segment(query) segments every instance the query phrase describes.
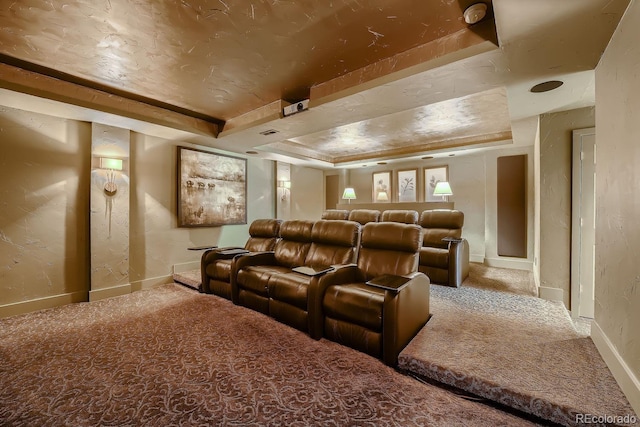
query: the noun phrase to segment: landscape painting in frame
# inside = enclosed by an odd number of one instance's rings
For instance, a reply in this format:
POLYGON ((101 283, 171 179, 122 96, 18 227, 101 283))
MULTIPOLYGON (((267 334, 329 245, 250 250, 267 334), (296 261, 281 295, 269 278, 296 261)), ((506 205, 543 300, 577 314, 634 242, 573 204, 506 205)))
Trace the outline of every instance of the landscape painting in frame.
POLYGON ((200 227, 237 224, 246 224, 246 159, 239 158, 178 146, 178 227, 200 227))
POLYGON ((430 202, 439 202, 444 200, 441 196, 434 196, 433 193, 435 189, 437 183, 441 181, 448 181, 448 166, 440 166, 436 167, 425 168, 424 171, 425 175, 424 179, 425 193, 425 201, 430 202))

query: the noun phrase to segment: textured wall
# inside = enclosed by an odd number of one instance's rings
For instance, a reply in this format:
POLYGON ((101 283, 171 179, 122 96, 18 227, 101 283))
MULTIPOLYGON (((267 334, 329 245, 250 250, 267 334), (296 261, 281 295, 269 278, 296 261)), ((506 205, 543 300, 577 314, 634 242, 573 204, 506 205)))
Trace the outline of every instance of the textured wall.
POLYGON ((92 123, 92 163, 90 197, 91 263, 91 291, 129 284, 129 277, 129 162, 130 130, 119 128, 96 123, 92 123), (123 159, 123 171, 108 171, 100 168, 100 161, 101 157, 123 159), (104 189, 110 179, 117 187, 115 193, 107 193, 104 189))
POLYGON ((0 305, 58 296, 62 294, 79 293, 80 299, 86 299, 89 275, 88 244, 89 240, 89 201, 91 125, 8 108, 0 107, 0 167, 2 179, 0 179, 0 305))
MULTIPOLYGON (((272 161, 248 158, 247 169, 248 188, 247 193, 247 224, 216 227, 177 228, 176 216, 177 209, 176 184, 177 145, 190 146, 179 141, 170 141, 141 134, 132 133, 132 163, 131 181, 132 185, 130 245, 131 249, 130 274, 132 282, 140 280, 170 275, 174 264, 198 261, 203 253, 199 251, 188 251, 187 247, 211 244, 221 246, 243 246, 249 236, 248 232, 249 224, 256 218, 273 218, 275 214, 274 197, 274 167, 272 161)), ((200 145, 194 148, 210 150, 200 145)))
POLYGON ((322 170, 294 165, 291 165, 291 193, 292 197, 291 218, 299 219, 314 220, 320 219, 324 208, 324 179, 322 170))
POLYGON ((595 107, 588 107, 579 109, 541 115, 540 124, 540 286, 561 289, 565 306, 570 309, 571 231, 571 173, 572 151, 572 130, 593 127, 595 123, 595 107))
POLYGON ((640 2, 635 0, 631 4, 612 39, 596 71, 596 94, 598 113, 596 119, 596 256, 595 289, 595 320, 637 379, 640 379, 640 342, 638 331, 640 323, 640 266, 637 259, 640 249, 640 199, 638 195, 640 184, 640 97, 640 46, 638 42, 638 29, 640 25, 640 2))

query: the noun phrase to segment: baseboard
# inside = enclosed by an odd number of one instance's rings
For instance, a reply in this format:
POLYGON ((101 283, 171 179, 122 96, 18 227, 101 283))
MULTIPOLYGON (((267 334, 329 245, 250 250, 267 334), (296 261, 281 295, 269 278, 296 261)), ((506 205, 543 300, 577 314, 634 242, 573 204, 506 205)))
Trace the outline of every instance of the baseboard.
POLYGON ((533 270, 533 265, 531 261, 522 260, 516 259, 492 258, 484 258, 483 263, 489 267, 506 268, 522 270, 531 271, 533 270))
POLYGON ((175 273, 179 273, 187 271, 195 270, 196 269, 200 269, 200 261, 192 261, 194 262, 190 262, 178 264, 174 264, 173 268, 173 272, 175 273))
POLYGON ((163 276, 141 280, 142 281, 131 282, 131 290, 136 291, 153 288, 155 286, 156 286, 173 282, 173 278, 173 275, 163 276))
POLYGON ((132 292, 131 286, 130 282, 126 284, 120 285, 112 287, 102 289, 92 290, 89 293, 89 300, 90 302, 99 300, 128 294, 132 292))
POLYGON ((479 263, 484 263, 485 259, 484 255, 478 255, 470 254, 470 262, 479 263))
POLYGON ((564 302, 564 291, 558 288, 544 287, 540 286, 538 289, 539 293, 539 298, 544 299, 550 301, 555 301, 564 302))
POLYGON ((67 293, 15 303, 0 305, 0 318, 3 318, 28 313, 73 303, 86 302, 88 299, 87 291, 79 291, 77 292, 67 293))
POLYGON ((638 416, 640 414, 640 382, 622 358, 611 342, 601 329, 595 320, 591 324, 591 338, 603 359, 632 407, 638 416))

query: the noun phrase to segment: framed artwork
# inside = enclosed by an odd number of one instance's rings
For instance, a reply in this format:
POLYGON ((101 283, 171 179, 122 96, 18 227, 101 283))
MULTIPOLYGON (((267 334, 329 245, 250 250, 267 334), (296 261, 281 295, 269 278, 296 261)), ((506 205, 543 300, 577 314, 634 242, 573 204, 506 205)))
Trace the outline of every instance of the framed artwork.
POLYGON ((417 169, 411 169, 409 170, 401 170, 397 172, 398 198, 398 202, 416 202, 417 186, 417 169))
POLYGON ((178 147, 177 164, 177 197, 178 227, 203 227, 234 224, 246 224, 246 159, 239 158, 183 147, 178 147))
POLYGON ((425 168, 424 170, 425 202, 436 202, 443 201, 442 196, 434 196, 433 193, 437 183, 441 181, 448 181, 448 166, 444 165, 446 166, 441 166, 425 168))
POLYGON ((372 184, 372 198, 373 202, 391 202, 391 171, 385 171, 383 172, 379 172, 373 173, 372 184))

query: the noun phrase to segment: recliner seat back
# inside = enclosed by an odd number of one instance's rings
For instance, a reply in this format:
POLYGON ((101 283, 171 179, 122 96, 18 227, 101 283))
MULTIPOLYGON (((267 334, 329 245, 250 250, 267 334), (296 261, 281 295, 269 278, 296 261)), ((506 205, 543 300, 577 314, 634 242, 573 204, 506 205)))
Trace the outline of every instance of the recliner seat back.
POLYGON ((366 281, 383 274, 405 275, 417 271, 419 256, 418 252, 422 244, 422 228, 416 225, 392 222, 367 223, 362 229, 361 246, 357 263, 360 272, 363 276, 361 280, 366 281))
POLYGON ((348 264, 356 261, 360 239, 360 224, 354 221, 338 220, 321 220, 314 223, 311 238, 312 242, 303 265, 315 267, 318 266, 326 266, 336 264, 348 264))
POLYGON ((283 266, 291 268, 297 266, 303 265, 311 244, 312 229, 314 222, 305 220, 289 220, 282 223, 280 227, 280 239, 276 244, 274 250, 274 254, 277 264, 283 266))
POLYGON ((448 242, 441 240, 446 237, 461 238, 462 234, 462 228, 464 224, 464 216, 463 212, 456 210, 451 210, 437 209, 435 210, 427 210, 421 213, 419 224, 423 229, 423 246, 428 247, 432 247, 446 249, 448 246, 448 242))
POLYGON ((279 235, 282 220, 272 219, 257 219, 252 222, 249 229, 249 234, 250 236, 244 247, 248 251, 252 252, 273 251, 279 235))

